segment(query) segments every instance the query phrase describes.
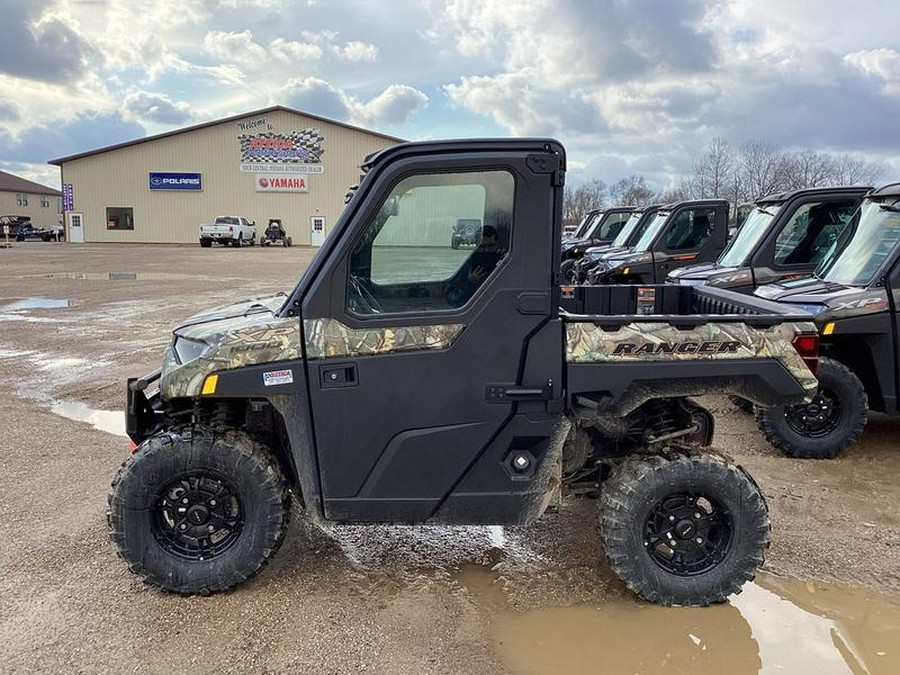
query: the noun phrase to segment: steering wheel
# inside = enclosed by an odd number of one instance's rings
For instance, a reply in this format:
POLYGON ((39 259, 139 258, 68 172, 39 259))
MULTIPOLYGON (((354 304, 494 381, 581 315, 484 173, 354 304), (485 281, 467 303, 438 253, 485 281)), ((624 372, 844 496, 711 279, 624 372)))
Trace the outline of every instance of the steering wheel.
POLYGON ((359 276, 351 275, 349 282, 351 291, 348 301, 351 310, 359 314, 380 314, 384 312, 383 308, 373 294, 366 287, 364 282, 359 276))

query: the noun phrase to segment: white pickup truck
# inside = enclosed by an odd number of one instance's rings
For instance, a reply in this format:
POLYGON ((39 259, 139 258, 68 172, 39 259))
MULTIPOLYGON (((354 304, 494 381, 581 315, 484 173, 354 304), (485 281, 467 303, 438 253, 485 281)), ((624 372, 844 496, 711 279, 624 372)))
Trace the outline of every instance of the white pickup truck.
POLYGON ((248 245, 252 246, 256 244, 257 236, 255 222, 242 217, 232 216, 219 216, 210 224, 201 224, 199 230, 199 239, 201 247, 211 247, 214 241, 226 245, 230 244, 237 247, 248 245))

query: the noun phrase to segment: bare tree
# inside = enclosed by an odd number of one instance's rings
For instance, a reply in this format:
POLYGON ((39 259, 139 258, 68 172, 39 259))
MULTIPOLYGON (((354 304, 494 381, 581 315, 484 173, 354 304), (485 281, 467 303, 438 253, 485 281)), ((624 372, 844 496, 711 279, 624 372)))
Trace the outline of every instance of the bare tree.
POLYGON ((821 187, 833 184, 840 184, 840 181, 835 182, 835 167, 837 163, 833 157, 810 150, 805 150, 789 156, 785 158, 784 185, 785 189, 797 189, 811 187, 821 187))
POLYGON ((835 184, 846 185, 875 185, 885 172, 886 168, 882 163, 871 162, 861 158, 849 155, 842 155, 834 160, 832 168, 832 179, 835 184))
POLYGON ((735 174, 734 170, 736 162, 735 154, 728 142, 721 137, 717 137, 712 140, 705 154, 694 161, 690 186, 690 193, 693 198, 718 198, 725 197, 732 191, 732 184, 735 174))
POLYGON ((564 221, 567 225, 578 223, 590 211, 603 208, 606 202, 607 186, 605 182, 598 179, 594 179, 576 187, 566 186, 564 201, 564 221))
POLYGON ((753 200, 778 191, 784 184, 786 169, 785 156, 772 144, 757 140, 749 140, 741 147, 739 153, 737 175, 740 185, 739 191, 743 200, 753 200))
POLYGON ((609 191, 610 198, 613 203, 617 205, 628 206, 640 206, 652 203, 655 195, 654 191, 648 186, 645 177, 641 175, 632 174, 631 176, 622 179, 610 186, 609 191))

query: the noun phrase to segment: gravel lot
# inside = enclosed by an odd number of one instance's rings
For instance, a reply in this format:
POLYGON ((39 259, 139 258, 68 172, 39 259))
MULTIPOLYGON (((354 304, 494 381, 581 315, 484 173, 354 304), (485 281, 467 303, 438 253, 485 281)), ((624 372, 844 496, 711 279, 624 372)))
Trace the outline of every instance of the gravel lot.
MULTIPOLYGON (((604 661, 608 672, 723 672, 785 671, 806 651, 767 627, 836 626, 838 639, 826 630, 802 662, 804 669, 819 665, 821 672, 900 671, 900 449, 897 444, 900 422, 872 415, 862 442, 836 461, 804 462, 781 457, 765 443, 752 421, 723 400, 709 401, 717 420, 716 444, 749 468, 768 498, 773 518, 773 540, 765 575, 732 603, 704 610, 667 610, 638 603, 611 574, 598 549, 592 503, 571 500, 530 529, 337 527, 318 531, 296 514, 284 548, 257 579, 236 591, 208 598, 172 596, 142 585, 116 556, 106 533, 105 508, 109 482, 126 453, 126 439, 75 419, 122 408, 124 379, 156 368, 175 322, 205 307, 291 288, 315 252, 304 248, 201 249, 192 247, 73 245, 31 242, 0 252, 0 510, 0 669, 6 672, 227 672, 396 673, 595 672, 604 661), (55 299, 62 306, 35 308, 10 303, 29 298, 55 299)), ((95 415, 90 422, 114 429, 117 414, 95 415)))

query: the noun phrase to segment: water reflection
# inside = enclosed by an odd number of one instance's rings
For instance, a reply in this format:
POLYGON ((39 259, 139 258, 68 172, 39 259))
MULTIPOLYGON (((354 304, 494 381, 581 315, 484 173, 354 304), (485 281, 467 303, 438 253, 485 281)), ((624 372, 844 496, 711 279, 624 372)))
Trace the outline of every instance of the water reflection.
POLYGON ((493 628, 497 651, 514 673, 692 673, 696 674, 747 673, 900 673, 900 607, 879 596, 834 585, 809 584, 763 574, 729 602, 708 608, 673 609, 647 605, 627 593, 602 604, 544 608, 522 612, 513 612, 502 589, 494 581, 498 578, 485 568, 470 567, 459 571, 456 581, 467 588, 493 628))

